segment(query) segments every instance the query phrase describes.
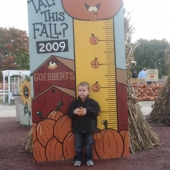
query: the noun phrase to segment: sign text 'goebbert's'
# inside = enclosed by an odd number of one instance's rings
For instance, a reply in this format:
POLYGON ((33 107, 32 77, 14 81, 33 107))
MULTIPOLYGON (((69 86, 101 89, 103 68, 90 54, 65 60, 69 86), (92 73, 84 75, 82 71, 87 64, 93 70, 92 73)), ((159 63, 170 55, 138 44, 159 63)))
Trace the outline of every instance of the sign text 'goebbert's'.
POLYGON ((41 73, 37 74, 39 73, 34 74, 34 81, 49 81, 53 80, 51 81, 58 80, 74 80, 75 78, 74 72, 58 72, 56 73, 41 73))

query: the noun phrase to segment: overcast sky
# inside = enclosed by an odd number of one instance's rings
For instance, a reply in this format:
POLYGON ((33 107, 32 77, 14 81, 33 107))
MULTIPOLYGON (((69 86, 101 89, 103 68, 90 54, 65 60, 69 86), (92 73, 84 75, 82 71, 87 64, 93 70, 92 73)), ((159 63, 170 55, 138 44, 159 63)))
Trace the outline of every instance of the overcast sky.
MULTIPOLYGON (((124 0, 125 6, 128 11, 131 12, 132 17, 131 21, 136 30, 133 36, 133 41, 134 41, 140 38, 151 40, 149 39, 160 39, 164 38, 170 42, 170 0, 124 0)), ((28 31, 27 14, 27 0, 0 0, 0 27, 13 27, 28 31)))

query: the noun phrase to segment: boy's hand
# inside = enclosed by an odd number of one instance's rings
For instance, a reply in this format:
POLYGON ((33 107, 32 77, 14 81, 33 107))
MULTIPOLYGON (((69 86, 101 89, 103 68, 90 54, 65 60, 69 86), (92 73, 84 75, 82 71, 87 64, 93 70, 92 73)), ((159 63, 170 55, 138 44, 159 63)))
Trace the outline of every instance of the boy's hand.
POLYGON ((77 115, 82 116, 86 115, 86 109, 81 107, 79 110, 79 114, 77 115))
POLYGON ((78 108, 74 110, 74 114, 77 114, 77 116, 80 112, 80 108, 78 108))

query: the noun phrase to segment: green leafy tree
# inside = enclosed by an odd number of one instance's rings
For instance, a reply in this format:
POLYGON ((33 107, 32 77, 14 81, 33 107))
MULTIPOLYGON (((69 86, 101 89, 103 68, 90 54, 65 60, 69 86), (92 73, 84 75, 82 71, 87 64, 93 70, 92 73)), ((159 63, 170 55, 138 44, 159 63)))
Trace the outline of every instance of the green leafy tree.
POLYGON ((163 76, 164 75, 168 75, 168 59, 166 54, 167 48, 168 50, 170 46, 169 42, 164 39, 162 40, 150 40, 150 41, 143 39, 138 40, 138 45, 135 49, 134 54, 135 62, 136 60, 137 64, 135 68, 138 72, 142 70, 142 68, 151 69, 158 69, 159 71, 159 77, 163 76))
POLYGON ((29 62, 28 37, 26 31, 21 30, 13 28, 4 28, 0 27, 0 81, 2 80, 2 73, 1 71, 6 70, 29 70, 30 66, 29 67, 29 62))

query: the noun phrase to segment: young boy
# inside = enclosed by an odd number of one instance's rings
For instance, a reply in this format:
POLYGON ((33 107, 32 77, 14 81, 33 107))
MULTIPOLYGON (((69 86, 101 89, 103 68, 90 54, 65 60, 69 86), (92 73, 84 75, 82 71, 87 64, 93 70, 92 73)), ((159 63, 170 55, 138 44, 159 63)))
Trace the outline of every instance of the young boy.
POLYGON ((92 158, 93 134, 97 131, 97 117, 100 112, 100 107, 98 103, 94 100, 90 98, 89 97, 90 87, 89 83, 85 82, 81 82, 78 86, 78 99, 72 102, 70 106, 68 111, 68 115, 72 120, 72 132, 74 133, 75 141, 75 148, 76 154, 74 158, 74 166, 80 166, 83 158, 83 153, 82 151, 85 145, 85 147, 84 154, 87 166, 93 166, 94 164, 92 160, 92 158))

